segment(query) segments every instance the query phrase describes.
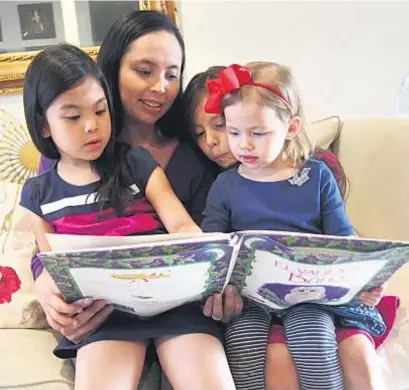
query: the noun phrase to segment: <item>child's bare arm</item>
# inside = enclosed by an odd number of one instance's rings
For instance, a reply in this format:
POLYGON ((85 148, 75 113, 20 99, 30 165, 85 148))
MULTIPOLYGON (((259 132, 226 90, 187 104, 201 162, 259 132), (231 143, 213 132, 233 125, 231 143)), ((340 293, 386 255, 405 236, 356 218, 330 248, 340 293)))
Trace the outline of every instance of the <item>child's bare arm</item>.
POLYGON ((47 222, 43 218, 28 210, 26 211, 29 213, 31 222, 34 229, 34 233, 36 238, 37 246, 40 252, 44 252, 51 251, 51 248, 46 237, 46 233, 54 233, 55 229, 47 222))

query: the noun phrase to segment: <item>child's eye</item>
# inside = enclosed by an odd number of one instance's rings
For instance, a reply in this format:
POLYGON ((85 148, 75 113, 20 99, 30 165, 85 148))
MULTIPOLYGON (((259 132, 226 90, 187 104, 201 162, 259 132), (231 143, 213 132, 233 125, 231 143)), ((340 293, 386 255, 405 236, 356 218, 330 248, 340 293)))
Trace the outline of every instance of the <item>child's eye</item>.
POLYGON ((80 116, 81 115, 73 115, 71 116, 66 116, 66 119, 70 121, 74 121, 72 122, 79 120, 80 116))
POLYGON ((100 109, 102 110, 97 110, 96 113, 98 116, 103 115, 106 111, 106 109, 100 109))
POLYGON ((266 132, 254 132, 253 135, 257 137, 261 137, 267 134, 266 132))
POLYGON ((229 131, 229 135, 234 136, 236 136, 240 134, 236 131, 229 131))
POLYGON ((221 124, 215 124, 215 128, 218 130, 224 130, 225 126, 223 123, 221 124))
POLYGON ((139 68, 141 69, 136 69, 136 72, 145 77, 149 76, 151 75, 151 71, 148 69, 143 69, 139 68))
POLYGON ((204 135, 204 131, 200 131, 202 132, 196 132, 195 134, 197 138, 198 138, 204 135))

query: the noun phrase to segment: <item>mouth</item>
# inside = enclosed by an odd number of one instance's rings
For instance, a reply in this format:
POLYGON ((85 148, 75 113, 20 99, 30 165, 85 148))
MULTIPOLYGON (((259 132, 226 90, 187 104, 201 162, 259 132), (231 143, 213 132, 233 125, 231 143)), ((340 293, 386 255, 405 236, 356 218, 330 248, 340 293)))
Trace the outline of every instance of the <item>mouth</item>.
POLYGON ((97 139, 96 140, 92 140, 86 143, 85 146, 86 147, 92 149, 98 149, 101 145, 102 144, 101 140, 97 139))
POLYGON ((224 161, 228 159, 229 155, 230 154, 226 153, 224 154, 218 155, 213 157, 214 160, 217 161, 224 161))
POLYGON ((241 159, 244 163, 249 164, 255 163, 258 159, 258 157, 252 156, 241 156, 241 159))
POLYGON ((164 104, 164 103, 159 102, 150 100, 147 100, 141 99, 142 104, 149 110, 151 111, 158 112, 161 110, 164 104))

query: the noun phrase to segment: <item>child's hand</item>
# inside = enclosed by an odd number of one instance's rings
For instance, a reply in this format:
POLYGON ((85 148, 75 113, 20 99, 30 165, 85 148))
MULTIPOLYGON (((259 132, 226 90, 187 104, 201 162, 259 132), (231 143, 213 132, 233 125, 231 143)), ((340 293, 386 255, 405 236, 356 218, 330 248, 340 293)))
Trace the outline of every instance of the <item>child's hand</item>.
POLYGON ((365 291, 360 294, 360 300, 365 304, 369 306, 376 306, 381 300, 383 296, 386 289, 386 283, 379 287, 369 291, 365 291))
POLYGON ((35 286, 36 294, 45 313, 48 322, 51 327, 64 335, 70 340, 75 343, 80 341, 89 334, 91 333, 102 324, 113 310, 112 306, 101 300, 83 299, 74 303, 68 304, 64 301, 55 283, 45 268, 35 282, 35 286))
POLYGON ((215 321, 221 321, 227 323, 234 317, 238 315, 242 312, 243 306, 243 301, 241 296, 235 287, 228 285, 224 293, 224 297, 222 294, 215 294, 207 298, 203 310, 203 314, 208 317, 212 317, 215 321))
POLYGON ((61 333, 66 326, 71 326, 76 322, 72 317, 82 311, 82 307, 68 304, 62 299, 61 294, 52 278, 46 270, 44 269, 35 282, 35 291, 50 326, 54 329, 61 333))

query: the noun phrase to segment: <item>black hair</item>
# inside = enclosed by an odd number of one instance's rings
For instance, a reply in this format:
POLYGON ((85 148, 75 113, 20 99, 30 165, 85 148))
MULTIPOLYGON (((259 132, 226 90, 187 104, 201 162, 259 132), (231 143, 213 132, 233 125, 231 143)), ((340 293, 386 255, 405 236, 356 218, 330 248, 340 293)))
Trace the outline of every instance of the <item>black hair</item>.
POLYGON ((187 86, 183 95, 184 124, 184 128, 187 130, 189 141, 194 147, 198 148, 195 130, 195 114, 202 96, 207 90, 206 82, 210 79, 215 79, 219 77, 219 72, 226 68, 223 66, 212 66, 205 71, 198 73, 192 78, 187 86))
POLYGON ((184 132, 182 126, 178 125, 183 115, 182 106, 182 96, 183 74, 185 63, 185 47, 182 35, 171 19, 164 14, 156 11, 133 11, 123 18, 116 21, 109 30, 103 41, 98 54, 97 62, 107 79, 113 98, 113 105, 116 115, 116 126, 118 133, 122 131, 124 124, 124 111, 120 96, 119 83, 119 71, 122 57, 128 49, 129 45, 137 39, 151 32, 164 31, 172 33, 176 38, 180 45, 182 52, 181 76, 180 81, 181 87, 177 96, 174 102, 167 112, 157 121, 157 126, 161 133, 170 138, 176 138, 181 139, 185 138, 184 132))
POLYGON ((52 138, 43 136, 46 124, 46 111, 57 97, 80 84, 90 77, 95 79, 103 88, 111 116, 111 136, 106 148, 98 159, 90 162, 92 169, 99 175, 100 179, 98 190, 98 198, 102 208, 104 203, 109 203, 114 209, 117 215, 123 215, 125 208, 132 200, 132 192, 129 187, 128 176, 124 167, 124 162, 118 162, 118 150, 125 151, 126 147, 115 143, 115 121, 111 94, 106 80, 102 72, 95 62, 83 50, 68 44, 62 44, 55 47, 48 48, 37 54, 30 64, 25 75, 23 94, 24 110, 27 127, 34 144, 41 154, 50 159, 60 159, 60 154, 52 138))

